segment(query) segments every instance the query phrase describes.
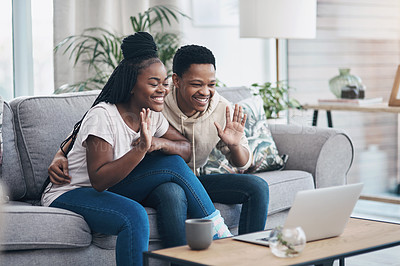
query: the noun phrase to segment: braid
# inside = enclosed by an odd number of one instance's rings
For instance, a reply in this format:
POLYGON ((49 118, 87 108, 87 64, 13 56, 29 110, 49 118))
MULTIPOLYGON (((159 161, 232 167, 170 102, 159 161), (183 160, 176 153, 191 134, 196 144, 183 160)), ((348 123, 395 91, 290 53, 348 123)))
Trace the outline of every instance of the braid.
POLYGON ((72 134, 69 136, 61 143, 60 148, 66 158, 72 148, 75 142, 77 134, 78 133, 82 122, 87 112, 86 112, 80 121, 77 122, 74 126, 74 128, 72 134), (64 147, 71 139, 71 142, 66 151, 65 152, 64 147))
MULTIPOLYGON (((121 48, 125 57, 114 70, 104 87, 92 105, 92 108, 101 102, 104 102, 114 104, 127 102, 131 96, 131 92, 136 83, 138 75, 142 69, 146 68, 156 62, 161 62, 158 57, 155 44, 150 34, 143 32, 139 32, 124 38, 121 48)), ((83 120, 87 113, 87 111, 81 119, 74 126, 73 132, 61 143, 60 147, 65 157, 70 151, 74 144, 83 120), (64 147, 70 140, 72 141, 65 152, 64 147)))

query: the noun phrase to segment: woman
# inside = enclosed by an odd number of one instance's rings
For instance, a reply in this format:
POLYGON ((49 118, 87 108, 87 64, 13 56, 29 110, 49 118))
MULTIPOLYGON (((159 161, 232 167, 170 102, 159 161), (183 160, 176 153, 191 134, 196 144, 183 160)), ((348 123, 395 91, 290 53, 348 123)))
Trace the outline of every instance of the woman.
POLYGON ((148 249, 149 231, 148 219, 144 208, 137 202, 142 202, 154 188, 164 183, 173 182, 179 185, 185 192, 188 204, 188 213, 191 217, 210 219, 214 221, 214 232, 218 238, 230 235, 230 233, 201 184, 182 158, 188 161, 191 153, 188 141, 172 128, 160 112, 163 108, 164 98, 168 92, 168 79, 165 68, 157 56, 156 46, 150 34, 139 32, 124 39, 121 47, 124 58, 113 73, 91 108, 75 126, 72 135, 64 141, 61 148, 67 148, 70 182, 66 184, 49 184, 42 196, 42 205, 70 210, 83 216, 92 230, 100 233, 117 235, 116 254, 117 265, 140 265, 142 261, 142 252, 148 249))

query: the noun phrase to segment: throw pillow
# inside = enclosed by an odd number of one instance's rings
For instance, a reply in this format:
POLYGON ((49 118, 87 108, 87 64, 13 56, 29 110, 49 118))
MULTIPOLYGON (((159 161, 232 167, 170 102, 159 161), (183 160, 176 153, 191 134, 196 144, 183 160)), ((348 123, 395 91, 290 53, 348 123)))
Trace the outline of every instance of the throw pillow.
POLYGON ((249 143, 250 148, 253 153, 253 159, 252 166, 245 172, 253 173, 276 170, 279 170, 283 168, 287 159, 287 155, 280 156, 268 126, 268 124, 263 107, 263 102, 261 98, 257 96, 253 96, 239 102, 247 116, 245 128, 245 133, 249 143))
MULTIPOLYGON (((252 166, 245 173, 254 173, 266 171, 279 170, 283 169, 284 166, 287 159, 287 155, 280 156, 272 137, 263 108, 263 102, 261 98, 257 96, 253 96, 239 102, 247 116, 245 127, 245 134, 249 142, 249 146, 253 154, 253 159, 252 166)), ((200 170, 200 175, 209 174, 220 174, 237 173, 239 172, 236 167, 232 166, 222 153, 215 147, 210 154, 207 162, 200 170)))
POLYGON ((236 167, 232 166, 220 150, 216 148, 214 148, 210 154, 206 164, 202 167, 200 169, 200 175, 215 174, 227 174, 238 173, 238 171, 236 167))

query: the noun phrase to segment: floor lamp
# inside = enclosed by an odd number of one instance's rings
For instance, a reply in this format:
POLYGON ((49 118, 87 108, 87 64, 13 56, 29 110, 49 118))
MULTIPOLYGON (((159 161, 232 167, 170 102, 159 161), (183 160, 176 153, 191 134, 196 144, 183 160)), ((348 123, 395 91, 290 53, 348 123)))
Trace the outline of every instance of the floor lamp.
POLYGON ((316 0, 240 0, 239 10, 240 14, 240 37, 247 38, 276 38, 276 63, 277 83, 279 80, 279 39, 310 39, 316 37, 316 19, 317 7, 316 0))

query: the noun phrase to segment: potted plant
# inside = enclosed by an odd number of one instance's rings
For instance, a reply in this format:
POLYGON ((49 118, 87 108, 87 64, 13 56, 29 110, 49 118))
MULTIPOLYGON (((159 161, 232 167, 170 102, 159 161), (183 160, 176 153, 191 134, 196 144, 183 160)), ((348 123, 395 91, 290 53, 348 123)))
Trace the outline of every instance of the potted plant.
MULTIPOLYGON (((124 36, 119 35, 102 28, 101 27, 85 29, 81 34, 67 37, 55 46, 54 51, 57 52, 62 49, 64 54, 69 52, 69 58, 74 60, 74 66, 80 62, 87 66, 92 71, 93 75, 86 80, 73 84, 66 84, 55 90, 55 94, 76 91, 102 89, 112 72, 123 58, 122 52, 120 48, 121 43, 124 36)), ((162 32, 152 33, 155 41, 158 47, 159 56, 164 65, 168 66, 169 62, 173 57, 179 46, 179 37, 177 33, 163 32, 165 23, 171 25, 172 20, 179 21, 178 16, 189 18, 189 17, 173 7, 169 7, 162 5, 157 5, 150 8, 143 12, 135 16, 130 17, 133 32, 146 31, 151 33, 154 26, 159 26, 162 32)))
POLYGON ((282 81, 278 81, 274 86, 271 82, 266 82, 262 84, 255 83, 251 85, 254 95, 260 95, 264 102, 263 106, 267 119, 273 119, 280 118, 280 112, 286 110, 290 108, 294 108, 301 109, 301 105, 297 100, 290 97, 289 92, 292 88, 288 86, 286 82, 282 81))

